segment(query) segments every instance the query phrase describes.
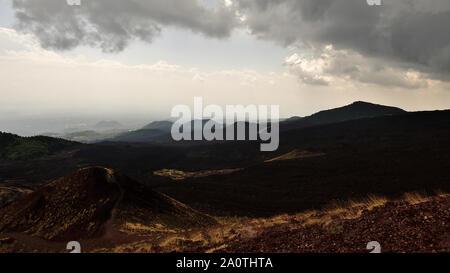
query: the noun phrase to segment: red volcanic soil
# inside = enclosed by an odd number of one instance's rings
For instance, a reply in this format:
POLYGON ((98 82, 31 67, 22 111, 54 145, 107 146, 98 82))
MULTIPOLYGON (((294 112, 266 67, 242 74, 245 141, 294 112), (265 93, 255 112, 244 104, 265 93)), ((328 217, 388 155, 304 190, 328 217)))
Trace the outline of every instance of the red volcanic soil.
POLYGON ((18 232, 36 236, 44 239, 65 241, 71 238, 85 238, 95 236, 101 231, 103 225, 111 216, 111 212, 122 195, 122 190, 113 173, 106 169, 100 168, 86 168, 70 175, 59 179, 26 196, 17 200, 0 210, 0 232, 18 232))
POLYGON ((218 226, 215 220, 163 194, 156 192, 121 174, 109 169, 95 167, 83 169, 57 180, 30 194, 24 196, 0 209, 0 252, 67 252, 65 245, 69 241, 80 241, 83 252, 112 251, 143 252, 148 251, 175 252, 201 252, 262 253, 308 253, 367 253, 366 244, 374 240, 380 243, 382 252, 450 252, 450 195, 422 198, 406 197, 404 201, 398 201, 365 203, 329 211, 316 211, 271 218, 254 219, 243 223, 218 226))
POLYGON ((65 252, 65 244, 69 241, 81 241, 84 250, 113 247, 119 244, 128 243, 141 240, 150 234, 138 235, 121 231, 127 222, 135 223, 145 226, 159 226, 173 230, 185 228, 203 227, 216 223, 214 219, 202 214, 167 196, 154 191, 126 176, 112 170, 99 167, 90 167, 78 171, 65 177, 58 179, 36 191, 21 198, 0 209, 0 252, 65 252))
POLYGON ((241 252, 298 253, 310 252, 319 253, 365 253, 370 252, 366 248, 368 242, 373 241, 379 242, 381 246, 381 252, 409 253, 422 252, 450 252, 450 196, 434 198, 430 201, 417 204, 411 204, 405 201, 401 202, 389 202, 382 206, 363 211, 360 217, 353 219, 336 219, 327 224, 319 224, 303 226, 299 222, 297 226, 293 222, 274 226, 265 229, 255 237, 250 239, 237 238, 228 243, 228 247, 218 252, 241 252))

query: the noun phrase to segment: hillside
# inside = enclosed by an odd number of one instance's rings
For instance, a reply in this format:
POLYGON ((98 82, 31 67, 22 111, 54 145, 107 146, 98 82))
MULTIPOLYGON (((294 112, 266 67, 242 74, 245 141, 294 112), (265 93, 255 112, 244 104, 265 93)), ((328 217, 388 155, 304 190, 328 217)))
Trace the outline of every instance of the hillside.
POLYGON ((223 218, 220 225, 168 234, 157 241, 147 239, 114 247, 94 250, 94 252, 101 252, 162 253, 178 252, 183 253, 368 253, 374 249, 367 249, 368 243, 374 241, 379 242, 382 253, 433 253, 438 252, 445 253, 450 251, 450 239, 449 235, 450 223, 450 197, 447 193, 426 197, 417 194, 409 193, 397 200, 389 200, 385 198, 371 196, 360 203, 352 201, 342 205, 294 214, 285 214, 267 218, 245 219, 223 218))
POLYGON ((312 126, 327 124, 365 118, 370 118, 384 116, 404 114, 407 112, 399 108, 358 101, 346 106, 341 107, 328 110, 321 111, 310 116, 301 118, 295 117, 286 120, 280 124, 280 130, 286 130, 297 129, 312 126))
POLYGON ((281 131, 279 151, 261 154, 258 142, 187 142, 162 144, 148 143, 111 142, 77 146, 69 153, 23 161, 5 161, 0 164, 0 196, 5 207, 0 208, 0 252, 20 251, 60 252, 65 250, 64 241, 80 239, 86 251, 126 252, 219 251, 328 252, 363 252, 368 239, 364 230, 372 230, 381 236, 369 240, 383 240, 383 249, 393 252, 417 252, 447 251, 447 245, 439 245, 437 239, 445 243, 447 226, 438 223, 448 221, 448 196, 441 195, 411 203, 401 201, 387 202, 383 199, 400 200, 406 192, 417 192, 427 196, 442 192, 450 192, 450 160, 450 111, 432 111, 366 117, 281 131), (331 213, 325 208, 331 204, 340 204, 348 200, 355 204, 363 203, 363 208, 351 206, 331 213), (372 195, 384 197, 381 201, 375 199, 375 204, 364 204, 364 199, 372 195), (87 167, 62 178, 54 179, 83 167, 100 165, 109 168, 87 167), (424 238, 416 243, 412 242, 408 234, 424 238), (397 247, 388 237, 390 233, 400 243, 397 247), (339 240, 345 240, 351 243, 341 244, 339 240))
MULTIPOLYGON (((372 117, 378 117, 388 115, 397 115, 407 113, 403 110, 398 108, 373 104, 365 102, 356 102, 352 104, 342 107, 319 112, 307 117, 302 118, 298 117, 293 117, 283 121, 280 124, 280 130, 284 131, 301 128, 351 120, 372 117)), ((169 121, 155 121, 148 124, 141 129, 125 132, 108 137, 96 138, 98 140, 102 140, 115 142, 146 143, 173 143, 170 133, 173 123, 169 121)), ((249 123, 244 121, 245 132, 248 137, 249 123)), ((194 133, 194 121, 191 121, 190 124, 192 132, 192 138, 194 133)), ((210 120, 202 120, 202 127, 210 120)), ((229 126, 234 126, 236 131, 237 123, 229 126)))
POLYGON ((148 124, 141 129, 145 129, 158 130, 168 133, 170 133, 173 123, 169 121, 155 121, 148 124))
POLYGON ((158 129, 138 129, 140 130, 131 131, 122 133, 112 138, 108 139, 105 140, 107 141, 118 142, 137 142, 135 143, 144 142, 150 142, 156 138, 157 137, 168 134, 166 132, 158 129))
POLYGON ((372 241, 379 242, 383 253, 448 253, 450 249, 450 196, 444 195, 439 197, 429 198, 421 198, 417 200, 404 200, 392 202, 385 201, 372 207, 350 208, 342 208, 326 212, 317 212, 289 217, 289 216, 270 227, 255 227, 254 235, 246 238, 238 237, 226 242, 218 252, 243 253, 261 252, 270 253, 368 253, 367 244, 372 241))
MULTIPOLYGON (((178 200, 184 194, 176 192, 178 188, 189 187, 183 184, 179 186, 154 177, 153 172, 163 169, 172 169, 188 172, 195 171, 246 168, 251 168, 240 174, 253 173, 242 179, 237 176, 225 176, 221 179, 227 179, 227 183, 218 183, 204 179, 195 180, 202 185, 194 189, 197 194, 205 197, 204 203, 208 203, 210 196, 213 203, 219 203, 225 208, 229 208, 226 204, 238 200, 244 202, 253 195, 243 195, 241 200, 237 196, 240 192, 251 191, 256 187, 264 201, 274 202, 278 199, 262 197, 266 188, 252 185, 259 179, 261 184, 266 178, 260 174, 271 167, 263 162, 296 151, 295 153, 325 154, 325 156, 274 162, 280 166, 280 171, 275 167, 267 175, 267 191, 276 186, 270 179, 272 175, 281 179, 271 180, 286 186, 277 188, 277 192, 284 200, 286 194, 294 199, 297 192, 302 193, 294 188, 305 184, 299 185, 293 182, 300 177, 308 185, 319 179, 321 184, 314 183, 320 191, 323 185, 344 183, 346 185, 362 179, 370 181, 365 190, 360 184, 357 188, 366 193, 373 188, 381 189, 375 185, 380 180, 386 182, 389 192, 394 192, 409 188, 411 190, 434 187, 447 188, 449 183, 444 183, 447 176, 442 170, 450 167, 448 157, 450 150, 448 139, 450 135, 450 111, 430 111, 366 118, 290 130, 280 132, 280 149, 271 153, 261 153, 259 143, 246 141, 232 142, 206 142, 188 141, 173 143, 140 143, 120 142, 77 146, 76 152, 54 160, 42 160, 38 158, 18 163, 13 162, 0 164, 0 177, 13 179, 18 178, 44 183, 73 171, 80 167, 100 165, 123 172, 137 180, 159 187, 178 200), (223 203, 214 198, 214 187, 223 191, 221 197, 228 194, 223 203), (324 175, 327 170, 340 175, 324 175), (233 187, 240 187, 240 191, 233 191, 233 187), (396 190, 390 190, 395 184, 396 190), (409 179, 415 183, 408 183, 409 179)), ((339 198, 334 195, 319 198, 339 198)), ((350 194, 345 188, 339 191, 350 194)), ((293 204, 294 209, 299 204, 293 204)))
POLYGON ((196 227, 203 227, 216 223, 213 219, 198 212, 180 203, 165 195, 153 191, 123 175, 108 169, 96 167, 82 169, 65 177, 56 180, 40 189, 13 202, 0 210, 0 234, 7 235, 13 233, 19 233, 51 241, 63 241, 93 238, 101 238, 108 234, 114 234, 121 237, 141 226, 145 226, 146 234, 164 231, 196 227))
POLYGON ((51 155, 64 149, 78 145, 78 143, 64 140, 62 139, 48 137, 44 136, 26 137, 22 137, 12 134, 0 132, 0 159, 13 160, 24 160, 42 157, 43 156, 51 155))
MULTIPOLYGON (((408 113, 399 108, 374 104, 366 102, 359 101, 346 106, 319 112, 307 117, 293 117, 280 122, 280 131, 286 131, 308 127, 334 123, 365 118, 371 118, 385 116, 398 115, 408 113)), ((141 129, 124 133, 108 140, 120 142, 139 142, 143 143, 148 142, 169 143, 172 142, 170 134, 171 128, 173 123, 169 121, 155 121, 145 126, 141 129)), ((241 122, 245 128, 247 138, 248 136, 249 126, 249 122, 241 122)), ((194 121, 191 121, 192 139, 194 132, 194 121)), ((238 122, 230 126, 235 127, 235 138, 237 134, 236 130, 238 122)), ((203 126, 210 120, 201 120, 203 126)), ((224 134, 225 137, 225 129, 224 134)))
POLYGON ((110 129, 112 130, 95 131, 91 130, 85 131, 74 132, 62 135, 60 137, 67 140, 80 142, 83 143, 92 143, 104 141, 104 140, 113 138, 127 131, 123 130, 117 129, 110 129))
MULTIPOLYGON (((243 157, 253 155, 254 161, 239 172, 217 176, 188 178, 181 183, 161 183, 155 184, 158 190, 196 208, 229 216, 233 215, 266 217, 281 213, 294 213, 300 210, 315 209, 334 200, 356 199, 371 194, 375 194, 390 197, 397 197, 403 193, 415 191, 432 193, 436 190, 450 191, 450 174, 444 171, 450 168, 450 111, 436 111, 411 113, 400 115, 361 119, 282 132, 280 150, 274 153, 262 154, 256 148, 252 150, 250 144, 239 147, 243 157), (256 160, 257 156, 264 158, 260 162, 256 160), (289 160, 272 160, 278 158, 289 160), (202 195, 201 199, 195 198, 202 195)), ((225 158, 227 154, 224 150, 236 155, 241 155, 230 145, 224 143, 224 147, 210 147, 217 155, 225 158)), ((210 158, 202 166, 211 166, 216 158, 210 158)), ((242 165, 234 166, 224 165, 224 168, 244 167, 242 165)), ((196 147, 198 152, 203 147, 196 147)))

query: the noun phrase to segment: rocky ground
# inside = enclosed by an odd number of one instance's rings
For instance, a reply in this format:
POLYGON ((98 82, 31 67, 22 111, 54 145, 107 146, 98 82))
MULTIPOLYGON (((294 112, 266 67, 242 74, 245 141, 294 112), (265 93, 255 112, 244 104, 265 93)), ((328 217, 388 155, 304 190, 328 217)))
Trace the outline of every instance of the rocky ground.
POLYGON ((230 253, 368 253, 367 244, 372 241, 377 241, 381 247, 381 252, 396 253, 411 253, 420 252, 424 253, 445 252, 450 252, 450 195, 441 195, 433 197, 422 197, 418 195, 408 195, 401 201, 388 201, 382 198, 377 198, 361 203, 354 203, 350 206, 318 211, 311 211, 293 215, 282 215, 270 218, 251 219, 234 221, 227 219, 221 225, 200 229, 188 230, 176 233, 163 235, 158 238, 147 239, 102 250, 108 252, 132 252, 157 253, 161 252, 230 253))
POLYGON ((298 222, 298 228, 294 228, 296 219, 292 218, 289 223, 277 225, 266 229, 253 238, 242 240, 239 237, 229 242, 227 247, 221 251, 226 252, 345 252, 369 252, 366 248, 368 242, 375 241, 380 243, 382 252, 410 253, 419 252, 450 252, 450 196, 434 198, 429 201, 417 204, 411 204, 407 201, 399 202, 387 202, 385 205, 362 211, 361 216, 354 219, 336 219, 329 222, 303 226, 298 222))
POLYGON ((262 218, 230 217, 212 217, 191 208, 163 194, 158 193, 111 169, 94 167, 82 169, 68 176, 59 179, 31 193, 27 193, 0 209, 0 252, 66 252, 67 241, 80 241, 83 252, 138 252, 149 253, 190 252, 207 253, 214 252, 237 253, 368 253, 367 242, 376 241, 381 245, 381 252, 407 253, 422 252, 450 252, 450 195, 442 193, 427 197, 416 194, 405 194, 403 198, 393 202, 381 197, 370 196, 358 202, 354 201, 322 209, 262 218))

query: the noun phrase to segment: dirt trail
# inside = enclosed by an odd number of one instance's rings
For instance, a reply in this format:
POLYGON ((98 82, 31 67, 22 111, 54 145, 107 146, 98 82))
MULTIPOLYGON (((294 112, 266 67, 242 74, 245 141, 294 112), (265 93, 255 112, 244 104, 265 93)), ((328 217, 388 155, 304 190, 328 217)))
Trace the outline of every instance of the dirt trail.
POLYGON ((119 231, 115 231, 114 228, 113 224, 115 217, 117 213, 117 209, 122 201, 125 193, 125 191, 122 187, 117 181, 113 170, 105 168, 106 172, 106 178, 107 182, 113 184, 117 185, 119 190, 120 194, 116 201, 111 210, 109 219, 105 221, 105 222, 100 229, 103 234, 102 238, 105 239, 111 238, 119 231))

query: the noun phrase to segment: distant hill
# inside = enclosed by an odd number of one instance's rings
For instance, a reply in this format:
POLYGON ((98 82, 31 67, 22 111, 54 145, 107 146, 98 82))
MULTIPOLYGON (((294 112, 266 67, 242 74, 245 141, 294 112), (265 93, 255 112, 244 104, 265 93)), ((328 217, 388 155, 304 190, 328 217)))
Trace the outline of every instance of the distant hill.
POLYGON ((58 179, 38 190, 0 209, 0 232, 19 232, 55 241, 66 241, 78 239, 100 237, 107 233, 112 234, 124 229, 143 225, 157 229, 163 231, 181 228, 202 227, 216 223, 212 218, 202 214, 167 196, 151 190, 126 176, 109 169, 98 167, 91 167, 82 169, 65 177, 58 179))
POLYGON ((341 107, 328 110, 321 111, 310 116, 301 118, 299 117, 295 117, 288 119, 281 123, 281 130, 295 129, 318 125, 340 122, 357 119, 377 117, 389 115, 394 115, 405 114, 407 112, 399 108, 375 104, 359 101, 346 106, 341 107))
POLYGON ((98 139, 102 138, 103 134, 100 133, 92 130, 85 130, 87 131, 82 131, 70 133, 63 135, 62 137, 65 139, 82 142, 86 142, 93 139, 98 139))
POLYGON ((97 123, 97 124, 93 127, 98 130, 102 130, 119 129, 124 128, 124 126, 118 122, 116 121, 109 120, 105 121, 101 121, 97 123))
MULTIPOLYGON (((344 200, 355 199, 372 194, 395 198, 406 192, 419 192, 450 191, 450 174, 444 170, 450 169, 450 110, 445 111, 416 112, 397 115, 358 119, 342 122, 308 127, 282 132, 279 150, 273 153, 261 153, 256 144, 253 148, 251 143, 226 143, 218 145, 192 147, 191 153, 195 152, 200 155, 186 160, 184 167, 195 163, 205 169, 234 168, 245 168, 239 172, 212 177, 189 178, 180 184, 160 183, 156 189, 169 195, 184 203, 208 213, 219 212, 225 215, 238 215, 263 217, 279 214, 319 208, 333 200, 344 200)), ((180 163, 176 166, 166 164, 166 169, 173 166, 181 170, 180 163)))
MULTIPOLYGON (((118 142, 133 142, 140 143, 153 142, 164 143, 173 142, 171 135, 171 131, 173 123, 169 121, 157 121, 149 124, 145 126, 139 130, 131 131, 120 134, 115 137, 107 140, 109 141, 118 142)), ((194 137, 195 125, 195 120, 186 123, 182 126, 186 126, 190 124, 191 130, 191 139, 195 138, 194 137)), ((210 120, 201 120, 202 126, 200 130, 202 131, 204 125, 210 120)))
POLYGON ((163 131, 167 133, 169 133, 173 124, 172 122, 168 121, 156 121, 152 122, 143 127, 142 129, 147 130, 158 130, 163 131))
MULTIPOLYGON (((319 125, 341 122, 351 120, 384 116, 404 114, 407 112, 399 108, 374 104, 365 102, 358 101, 346 106, 319 112, 307 117, 292 117, 280 122, 280 131, 285 131, 319 125)), ((169 121, 156 121, 145 126, 140 130, 127 132, 108 140, 122 142, 171 142, 170 133, 173 123, 169 121)), ((237 123, 244 123, 247 139, 249 130, 249 122, 238 122, 232 125, 235 129, 235 138, 236 136, 237 123)), ((192 131, 191 136, 193 138, 195 129, 194 124, 194 120, 190 121, 192 131)), ((210 120, 206 119, 201 121, 203 126, 210 120)), ((224 136, 226 130, 227 125, 224 125, 224 136)))
POLYGON ((57 138, 48 137, 44 136, 26 137, 22 137, 12 134, 0 132, 0 159, 15 160, 23 160, 37 158, 44 156, 53 154, 59 151, 64 149, 78 144, 78 143, 57 138))
POLYGON ((69 140, 74 141, 85 143, 89 143, 100 142, 107 139, 113 138, 125 132, 125 130, 117 129, 108 129, 110 130, 105 130, 95 131, 91 130, 75 132, 62 135, 61 138, 69 140))
POLYGON ((118 142, 151 142, 156 137, 157 137, 168 134, 164 131, 155 129, 142 129, 138 130, 132 131, 122 133, 112 138, 108 139, 106 139, 107 141, 118 142))

